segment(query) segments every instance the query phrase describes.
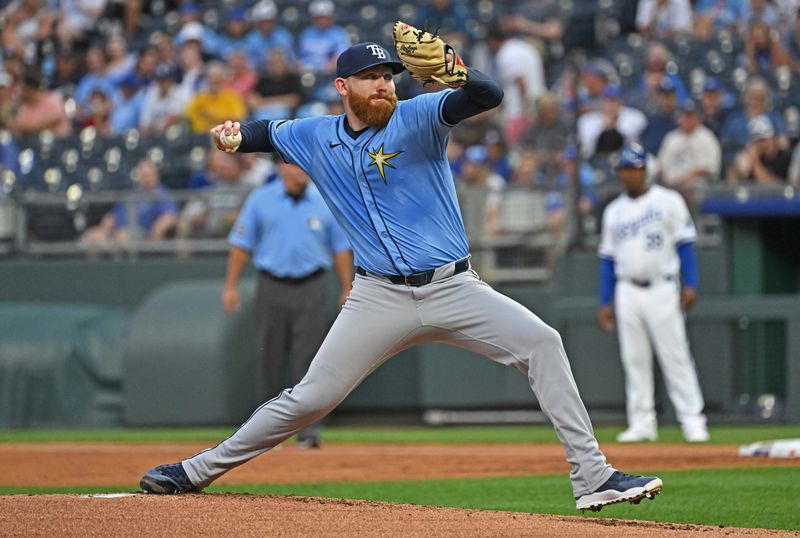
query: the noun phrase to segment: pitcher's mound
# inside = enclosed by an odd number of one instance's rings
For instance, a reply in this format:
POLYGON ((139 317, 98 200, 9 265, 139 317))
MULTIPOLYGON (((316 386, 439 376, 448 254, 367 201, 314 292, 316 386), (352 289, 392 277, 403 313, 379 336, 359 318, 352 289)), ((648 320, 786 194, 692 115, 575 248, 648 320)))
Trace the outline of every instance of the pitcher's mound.
POLYGON ((569 536, 613 537, 663 535, 711 538, 726 536, 788 536, 792 534, 761 529, 736 529, 678 524, 557 516, 432 507, 350 500, 239 494, 201 494, 177 496, 95 494, 91 495, 30 495, 0 496, 0 535, 25 536, 203 536, 358 537, 376 537, 397 536, 426 538, 490 536, 494 537, 569 536))

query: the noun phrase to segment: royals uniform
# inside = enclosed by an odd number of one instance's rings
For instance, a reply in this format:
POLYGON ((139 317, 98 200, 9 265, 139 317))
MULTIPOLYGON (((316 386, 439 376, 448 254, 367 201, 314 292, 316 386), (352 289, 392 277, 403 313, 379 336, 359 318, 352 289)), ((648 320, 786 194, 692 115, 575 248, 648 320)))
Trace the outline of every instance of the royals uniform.
POLYGON ((681 194, 654 184, 646 193, 634 199, 623 193, 606 208, 602 221, 602 236, 599 252, 600 258, 613 261, 616 282, 614 302, 622 360, 626 377, 627 416, 630 430, 641 437, 633 440, 655 439, 657 426, 654 399, 652 341, 662 370, 670 398, 687 439, 706 430, 706 420, 702 412, 704 404, 685 332, 684 318, 680 303, 679 260, 678 250, 681 245, 694 242, 697 233, 681 194))

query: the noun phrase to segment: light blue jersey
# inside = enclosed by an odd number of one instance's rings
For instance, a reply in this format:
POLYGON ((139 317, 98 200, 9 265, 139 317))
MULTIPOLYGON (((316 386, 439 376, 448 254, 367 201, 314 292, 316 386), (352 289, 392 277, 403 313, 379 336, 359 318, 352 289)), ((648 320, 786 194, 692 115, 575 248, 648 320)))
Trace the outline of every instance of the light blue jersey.
POLYGON ((442 104, 451 90, 441 92, 421 95, 410 100, 400 101, 387 126, 381 129, 369 128, 354 141, 345 131, 345 116, 324 116, 270 123, 270 141, 285 161, 300 166, 312 179, 350 240, 356 264, 368 272, 385 275, 414 273, 432 269, 468 256, 468 245, 451 173, 445 151, 451 127, 442 117, 442 104))
POLYGON ((230 243, 252 253, 254 265, 258 268, 279 277, 301 278, 322 268, 327 269, 332 265, 332 255, 349 250, 347 239, 327 208, 316 188, 312 185, 308 186, 302 196, 296 200, 287 193, 282 181, 278 180, 260 187, 251 193, 246 201, 238 218, 228 237, 230 243))

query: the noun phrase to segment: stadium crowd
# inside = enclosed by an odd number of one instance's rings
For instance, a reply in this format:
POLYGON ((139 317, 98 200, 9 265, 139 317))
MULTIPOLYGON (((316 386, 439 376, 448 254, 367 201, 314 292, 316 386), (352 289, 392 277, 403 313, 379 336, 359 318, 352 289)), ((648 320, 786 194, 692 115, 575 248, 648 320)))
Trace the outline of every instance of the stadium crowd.
MULTIPOLYGON (((459 188, 487 190, 478 234, 497 234, 513 224, 503 216, 504 194, 517 186, 544 192, 541 224, 555 236, 563 232, 568 211, 597 216, 617 183, 612 172, 617 152, 625 142, 640 141, 652 156, 657 181, 683 191, 690 201, 694 189, 720 183, 800 185, 800 13, 797 0, 618 0, 584 1, 434 0, 417 5, 379 0, 248 1, 104 0, 13 0, 0 10, 0 197, 15 198, 27 192, 65 193, 149 191, 157 187, 158 197, 149 201, 176 214, 167 219, 147 218, 160 228, 149 237, 224 237, 249 189, 277 176, 269 156, 222 155, 211 150, 207 129, 229 118, 271 119, 342 113, 332 83, 337 55, 353 42, 371 40, 389 46, 391 22, 400 19, 438 31, 474 67, 499 80, 506 94, 501 108, 468 121, 453 133, 448 155, 459 188), (168 204, 169 192, 186 189, 196 193, 182 204, 168 204)), ((89 242, 128 237, 118 229, 130 221, 121 205, 76 224, 75 233, 89 242)), ((399 98, 442 88, 417 86, 408 76, 397 77, 399 98)))

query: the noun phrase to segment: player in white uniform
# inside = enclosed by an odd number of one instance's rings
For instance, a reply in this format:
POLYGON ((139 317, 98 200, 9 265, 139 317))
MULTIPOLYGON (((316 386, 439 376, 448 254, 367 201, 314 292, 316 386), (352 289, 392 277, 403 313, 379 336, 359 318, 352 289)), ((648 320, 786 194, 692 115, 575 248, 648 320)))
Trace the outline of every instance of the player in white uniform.
POLYGON ((616 321, 626 382, 628 428, 617 437, 618 442, 653 441, 657 439, 657 422, 654 402, 653 351, 654 346, 665 380, 668 392, 687 442, 706 442, 709 438, 703 408, 704 404, 686 334, 683 313, 694 305, 696 299, 697 271, 693 245, 696 235, 695 227, 683 198, 677 192, 647 183, 646 152, 636 143, 621 149, 618 174, 626 190, 606 208, 602 220, 600 283, 601 306, 597 317, 602 330, 613 331, 616 321))

